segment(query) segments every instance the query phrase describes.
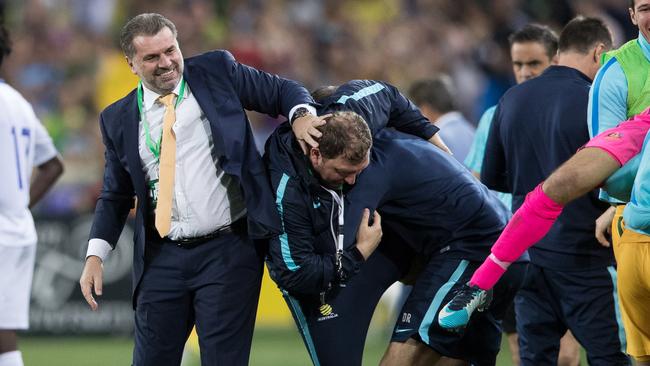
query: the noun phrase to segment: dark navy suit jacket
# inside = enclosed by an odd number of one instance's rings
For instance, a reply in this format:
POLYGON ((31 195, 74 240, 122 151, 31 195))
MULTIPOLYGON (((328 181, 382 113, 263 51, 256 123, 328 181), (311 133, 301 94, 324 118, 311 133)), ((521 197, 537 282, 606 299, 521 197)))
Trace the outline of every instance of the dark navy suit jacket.
MULTIPOLYGON (((254 239, 268 238, 281 232, 281 226, 271 190, 265 167, 256 148, 251 129, 244 109, 253 110, 273 116, 281 115, 288 116, 290 109, 298 104, 313 102, 307 90, 298 83, 275 76, 238 63, 229 52, 218 50, 187 59, 183 76, 210 124, 216 152, 223 170, 239 179, 247 207, 249 236, 254 239)), ((138 151, 139 117, 135 90, 108 107, 101 113, 100 124, 105 150, 105 167, 103 187, 96 206, 95 215, 90 237, 103 239, 115 246, 136 196, 138 201, 135 219, 133 286, 135 292, 144 270, 144 256, 147 225, 151 225, 149 202, 144 173, 138 151)))

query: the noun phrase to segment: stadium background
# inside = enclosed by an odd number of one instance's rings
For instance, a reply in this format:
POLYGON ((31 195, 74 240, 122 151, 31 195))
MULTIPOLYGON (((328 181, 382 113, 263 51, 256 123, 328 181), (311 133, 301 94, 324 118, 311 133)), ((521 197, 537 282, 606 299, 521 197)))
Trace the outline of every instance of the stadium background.
MULTIPOLYGON (((239 61, 302 82, 310 89, 325 84, 334 84, 353 78, 382 79, 406 89, 412 81, 444 71, 456 81, 458 106, 470 121, 476 122, 483 110, 496 103, 503 92, 514 83, 509 64, 507 34, 533 20, 558 29, 576 14, 600 16, 611 26, 617 45, 637 35, 628 18, 626 0, 318 0, 159 0, 155 1, 97 0, 0 0, 1 10, 13 35, 13 55, 4 63, 1 76, 26 96, 52 135, 67 167, 64 177, 35 210, 39 243, 32 295, 31 330, 23 334, 21 345, 27 365, 128 365, 132 348, 132 315, 130 299, 131 231, 125 228, 119 247, 105 264, 105 285, 99 313, 91 313, 77 290, 94 204, 100 188, 103 165, 103 149, 96 119, 100 110, 132 89, 137 81, 128 68, 117 45, 119 28, 132 14, 157 11, 169 17, 178 27, 180 45, 186 57, 214 48, 229 48, 239 61)), ((250 365, 305 365, 310 362, 276 287, 265 277, 250 365)), ((386 303, 381 304, 369 334, 364 365, 376 365, 390 336, 391 314, 386 303)), ((251 113, 250 115, 260 148, 279 120, 251 113)), ((507 349, 500 356, 500 365, 510 365, 507 349)), ((188 365, 196 364, 196 356, 190 355, 188 365)))

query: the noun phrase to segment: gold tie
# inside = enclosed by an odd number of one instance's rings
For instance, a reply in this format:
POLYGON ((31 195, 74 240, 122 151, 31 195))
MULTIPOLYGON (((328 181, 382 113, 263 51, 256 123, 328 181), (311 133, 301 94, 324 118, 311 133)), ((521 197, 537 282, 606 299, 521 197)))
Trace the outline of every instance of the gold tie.
POLYGON ((159 187, 156 210, 155 211, 155 226, 161 238, 164 237, 169 233, 171 225, 171 216, 172 198, 175 174, 176 146, 176 139, 172 129, 176 119, 174 101, 175 94, 172 93, 159 98, 159 102, 166 107, 163 118, 163 126, 159 165, 159 187))

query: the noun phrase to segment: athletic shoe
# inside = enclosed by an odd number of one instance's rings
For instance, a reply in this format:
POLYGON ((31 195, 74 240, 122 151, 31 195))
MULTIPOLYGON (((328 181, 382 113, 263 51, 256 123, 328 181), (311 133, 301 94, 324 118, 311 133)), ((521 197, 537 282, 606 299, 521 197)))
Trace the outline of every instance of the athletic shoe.
POLYGON ((443 328, 453 330, 459 330, 466 327, 473 312, 476 311, 482 312, 491 304, 493 290, 485 291, 476 286, 470 286, 466 284, 458 290, 453 298, 444 308, 440 310, 438 320, 439 325, 443 328))

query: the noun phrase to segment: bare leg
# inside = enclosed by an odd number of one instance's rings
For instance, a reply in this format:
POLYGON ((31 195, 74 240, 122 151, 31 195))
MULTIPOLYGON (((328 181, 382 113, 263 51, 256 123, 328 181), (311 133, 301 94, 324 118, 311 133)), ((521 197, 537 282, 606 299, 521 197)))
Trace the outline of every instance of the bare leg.
POLYGON ((437 366, 470 366, 469 362, 461 360, 445 357, 441 357, 439 361, 434 365, 437 366))
POLYGON ((511 333, 507 334, 507 336, 509 347, 511 354, 512 365, 515 366, 519 366, 520 364, 519 350, 518 339, 518 333, 514 332, 516 333, 511 333))
POLYGON ((433 365, 442 357, 440 355, 423 343, 410 338, 405 342, 391 342, 379 365, 382 366, 428 366, 433 365))
POLYGON ((569 330, 567 332, 561 339, 560 344, 560 348, 558 358, 558 366, 578 366, 580 363, 580 345, 569 330))
POLYGON ((0 330, 0 354, 17 350, 17 338, 15 330, 0 330))

